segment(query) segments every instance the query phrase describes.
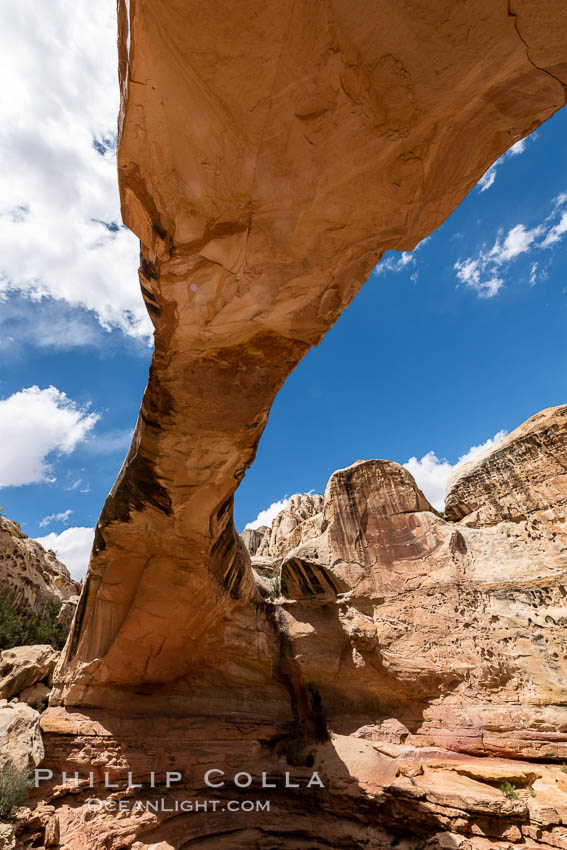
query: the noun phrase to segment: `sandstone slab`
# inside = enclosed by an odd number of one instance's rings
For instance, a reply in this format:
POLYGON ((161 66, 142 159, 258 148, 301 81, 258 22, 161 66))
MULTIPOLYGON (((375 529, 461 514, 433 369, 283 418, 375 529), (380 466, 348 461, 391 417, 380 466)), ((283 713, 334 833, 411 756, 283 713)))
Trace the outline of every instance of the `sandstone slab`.
POLYGON ((60 654, 49 645, 31 645, 5 650, 0 653, 0 698, 8 699, 18 694, 25 689, 30 687, 43 680, 47 680, 53 672, 60 654))
POLYGON ((23 702, 15 703, 9 703, 5 700, 0 700, 0 771, 10 764, 17 770, 34 767, 40 763, 44 755, 44 750, 39 722, 40 714, 23 702))

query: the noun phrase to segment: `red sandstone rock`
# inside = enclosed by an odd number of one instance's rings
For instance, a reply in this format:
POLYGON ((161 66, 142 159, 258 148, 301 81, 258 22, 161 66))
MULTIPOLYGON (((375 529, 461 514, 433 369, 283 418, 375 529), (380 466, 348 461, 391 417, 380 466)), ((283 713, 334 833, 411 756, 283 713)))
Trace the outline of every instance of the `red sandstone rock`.
POLYGON ((275 555, 282 558, 283 603, 261 602, 246 549, 232 523, 232 496, 256 450, 275 393, 301 358, 337 319, 387 248, 410 250, 445 219, 496 158, 565 103, 567 20, 560 0, 450 3, 305 4, 246 1, 237 5, 119 0, 121 99, 118 159, 124 221, 141 239, 140 282, 156 330, 154 359, 132 447, 98 524, 89 575, 57 679, 54 706, 42 716, 48 765, 60 770, 96 763, 98 793, 103 769, 143 777, 177 763, 192 774, 178 794, 204 794, 191 769, 218 761, 281 773, 284 761, 303 775, 315 765, 328 785, 318 797, 277 792, 275 817, 160 816, 90 817, 86 790, 54 789, 63 847, 243 847, 388 847, 394 832, 432 835, 429 847, 493 848, 554 846, 563 829, 566 797, 555 762, 567 757, 565 698, 565 481, 547 446, 564 447, 562 409, 549 412, 454 483, 449 495, 449 522, 433 511, 405 469, 387 461, 364 461, 333 475, 321 511, 274 537, 275 555), (442 759, 472 763, 466 753, 539 760, 535 804, 526 788, 512 801, 474 770, 453 771, 442 759), (509 465, 528 459, 528 496, 520 495, 509 465), (397 773, 404 756, 412 769, 397 773))

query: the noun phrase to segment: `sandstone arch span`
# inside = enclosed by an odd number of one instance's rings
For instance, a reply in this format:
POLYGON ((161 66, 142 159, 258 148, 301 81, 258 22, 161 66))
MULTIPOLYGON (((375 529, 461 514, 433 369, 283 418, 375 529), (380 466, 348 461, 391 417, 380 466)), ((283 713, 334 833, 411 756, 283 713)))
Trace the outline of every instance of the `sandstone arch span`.
POLYGON ((155 330, 155 353, 132 447, 101 514, 88 579, 66 659, 59 672, 59 697, 68 704, 119 704, 123 693, 157 694, 165 683, 211 667, 231 681, 266 683, 271 637, 251 650, 246 634, 255 622, 256 591, 247 559, 232 524, 232 496, 254 454, 274 397, 288 373, 336 320, 387 248, 410 250, 446 218, 498 155, 561 107, 565 101, 565 16, 562 2, 404 2, 300 2, 188 3, 182 0, 119 0, 120 129, 118 163, 124 221, 141 239, 140 283, 155 330))

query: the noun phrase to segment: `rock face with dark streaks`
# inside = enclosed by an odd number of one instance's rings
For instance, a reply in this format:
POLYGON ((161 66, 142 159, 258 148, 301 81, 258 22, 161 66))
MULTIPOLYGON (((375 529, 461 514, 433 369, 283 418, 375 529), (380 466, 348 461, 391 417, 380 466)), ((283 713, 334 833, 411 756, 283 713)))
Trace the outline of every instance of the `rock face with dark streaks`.
POLYGON ((559 530, 564 527, 567 508, 567 407, 559 407, 552 410, 545 410, 532 417, 513 433, 502 441, 495 452, 489 452, 477 457, 458 470, 456 475, 448 483, 446 513, 450 519, 463 521, 467 526, 479 528, 504 521, 542 523, 548 526, 554 519, 549 511, 556 511, 559 530))
MULTIPOLYGON (((205 766, 281 777, 287 768, 301 777, 299 791, 276 785, 273 814, 127 812, 118 818, 88 811, 86 784, 70 797, 55 779, 37 794, 28 833, 58 813, 62 847, 153 848, 387 848, 396 834, 400 847, 458 848, 559 847, 564 838, 567 794, 559 765, 567 756, 565 672, 565 495, 562 410, 546 411, 530 433, 518 432, 452 483, 446 520, 433 510, 407 471, 389 461, 364 461, 333 474, 320 504, 271 530, 267 556, 281 558, 281 599, 263 599, 232 517, 233 495, 254 455, 276 393, 292 369, 334 323, 387 249, 409 250, 444 221, 495 159, 565 104, 567 21, 561 0, 378 3, 245 1, 239 4, 170 0, 119 0, 120 105, 118 163, 124 221, 141 239, 140 285, 155 327, 155 353, 131 449, 99 520, 90 568, 70 639, 57 670, 52 706, 42 715, 47 767, 87 772, 91 764, 97 796, 108 798, 102 777, 145 779, 154 770, 162 797, 166 772, 174 765, 185 777, 167 797, 211 797, 201 777, 205 766), (326 787, 304 787, 315 768, 326 787), (529 463, 523 491, 515 463, 529 463)), ((264 794, 256 779, 245 794, 264 794)))

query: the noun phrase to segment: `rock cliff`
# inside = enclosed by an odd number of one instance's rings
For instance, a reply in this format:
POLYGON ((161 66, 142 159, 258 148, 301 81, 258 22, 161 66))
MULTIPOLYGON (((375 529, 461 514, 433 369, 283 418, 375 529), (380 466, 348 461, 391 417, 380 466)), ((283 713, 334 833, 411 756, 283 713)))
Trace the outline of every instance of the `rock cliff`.
POLYGON ((18 611, 42 614, 48 601, 62 603, 81 592, 79 583, 72 580, 66 567, 54 555, 23 533, 17 523, 0 516, 0 598, 5 600, 18 611))
MULTIPOLYGON (((167 797, 209 796, 201 776, 205 767, 277 777, 273 813, 127 813, 116 818, 89 812, 85 783, 70 796, 55 778, 37 797, 33 833, 57 813, 62 846, 167 850, 173 847, 344 848, 427 847, 493 848, 562 846, 567 798, 560 764, 566 753, 564 610, 565 540, 562 409, 548 411, 452 482, 446 519, 435 513, 407 471, 389 461, 365 461, 333 474, 322 500, 302 513, 302 501, 271 531, 263 557, 281 557, 281 600, 262 600, 247 551, 232 524, 232 496, 254 456, 272 401, 287 375, 347 306, 386 249, 410 250, 447 217, 493 161, 565 103, 567 20, 560 0, 499 2, 305 3, 246 0, 239 4, 119 0, 119 66, 122 97, 118 159, 124 221, 141 239, 140 283, 155 330, 155 354, 131 449, 99 520, 90 567, 69 642, 58 668, 52 706, 42 716, 47 766, 55 772, 93 769, 98 797, 130 795, 102 788, 104 770, 117 779, 158 774, 162 797, 165 771, 175 766, 185 777, 167 797), (301 779, 298 791, 281 786, 286 768, 301 779), (304 789, 314 766, 326 788, 304 789)), ((263 793, 255 781, 247 796, 263 793)))
MULTIPOLYGON (((354 735, 359 722, 365 738, 380 739, 384 723, 396 720, 412 730, 411 741, 478 754, 559 758, 567 759, 567 739, 560 734, 567 720, 564 708, 567 640, 567 511, 567 405, 539 413, 482 456, 457 470, 449 485, 445 518, 433 509, 406 469, 390 461, 360 461, 330 477, 320 512, 299 524, 279 540, 279 558, 272 558, 273 567, 281 571, 281 610, 293 657, 303 677, 317 689, 334 728, 354 735), (373 726, 367 717, 387 715, 373 726), (459 503, 461 519, 455 520, 454 503, 459 503)), ((281 529, 286 511, 274 525, 281 529)))

